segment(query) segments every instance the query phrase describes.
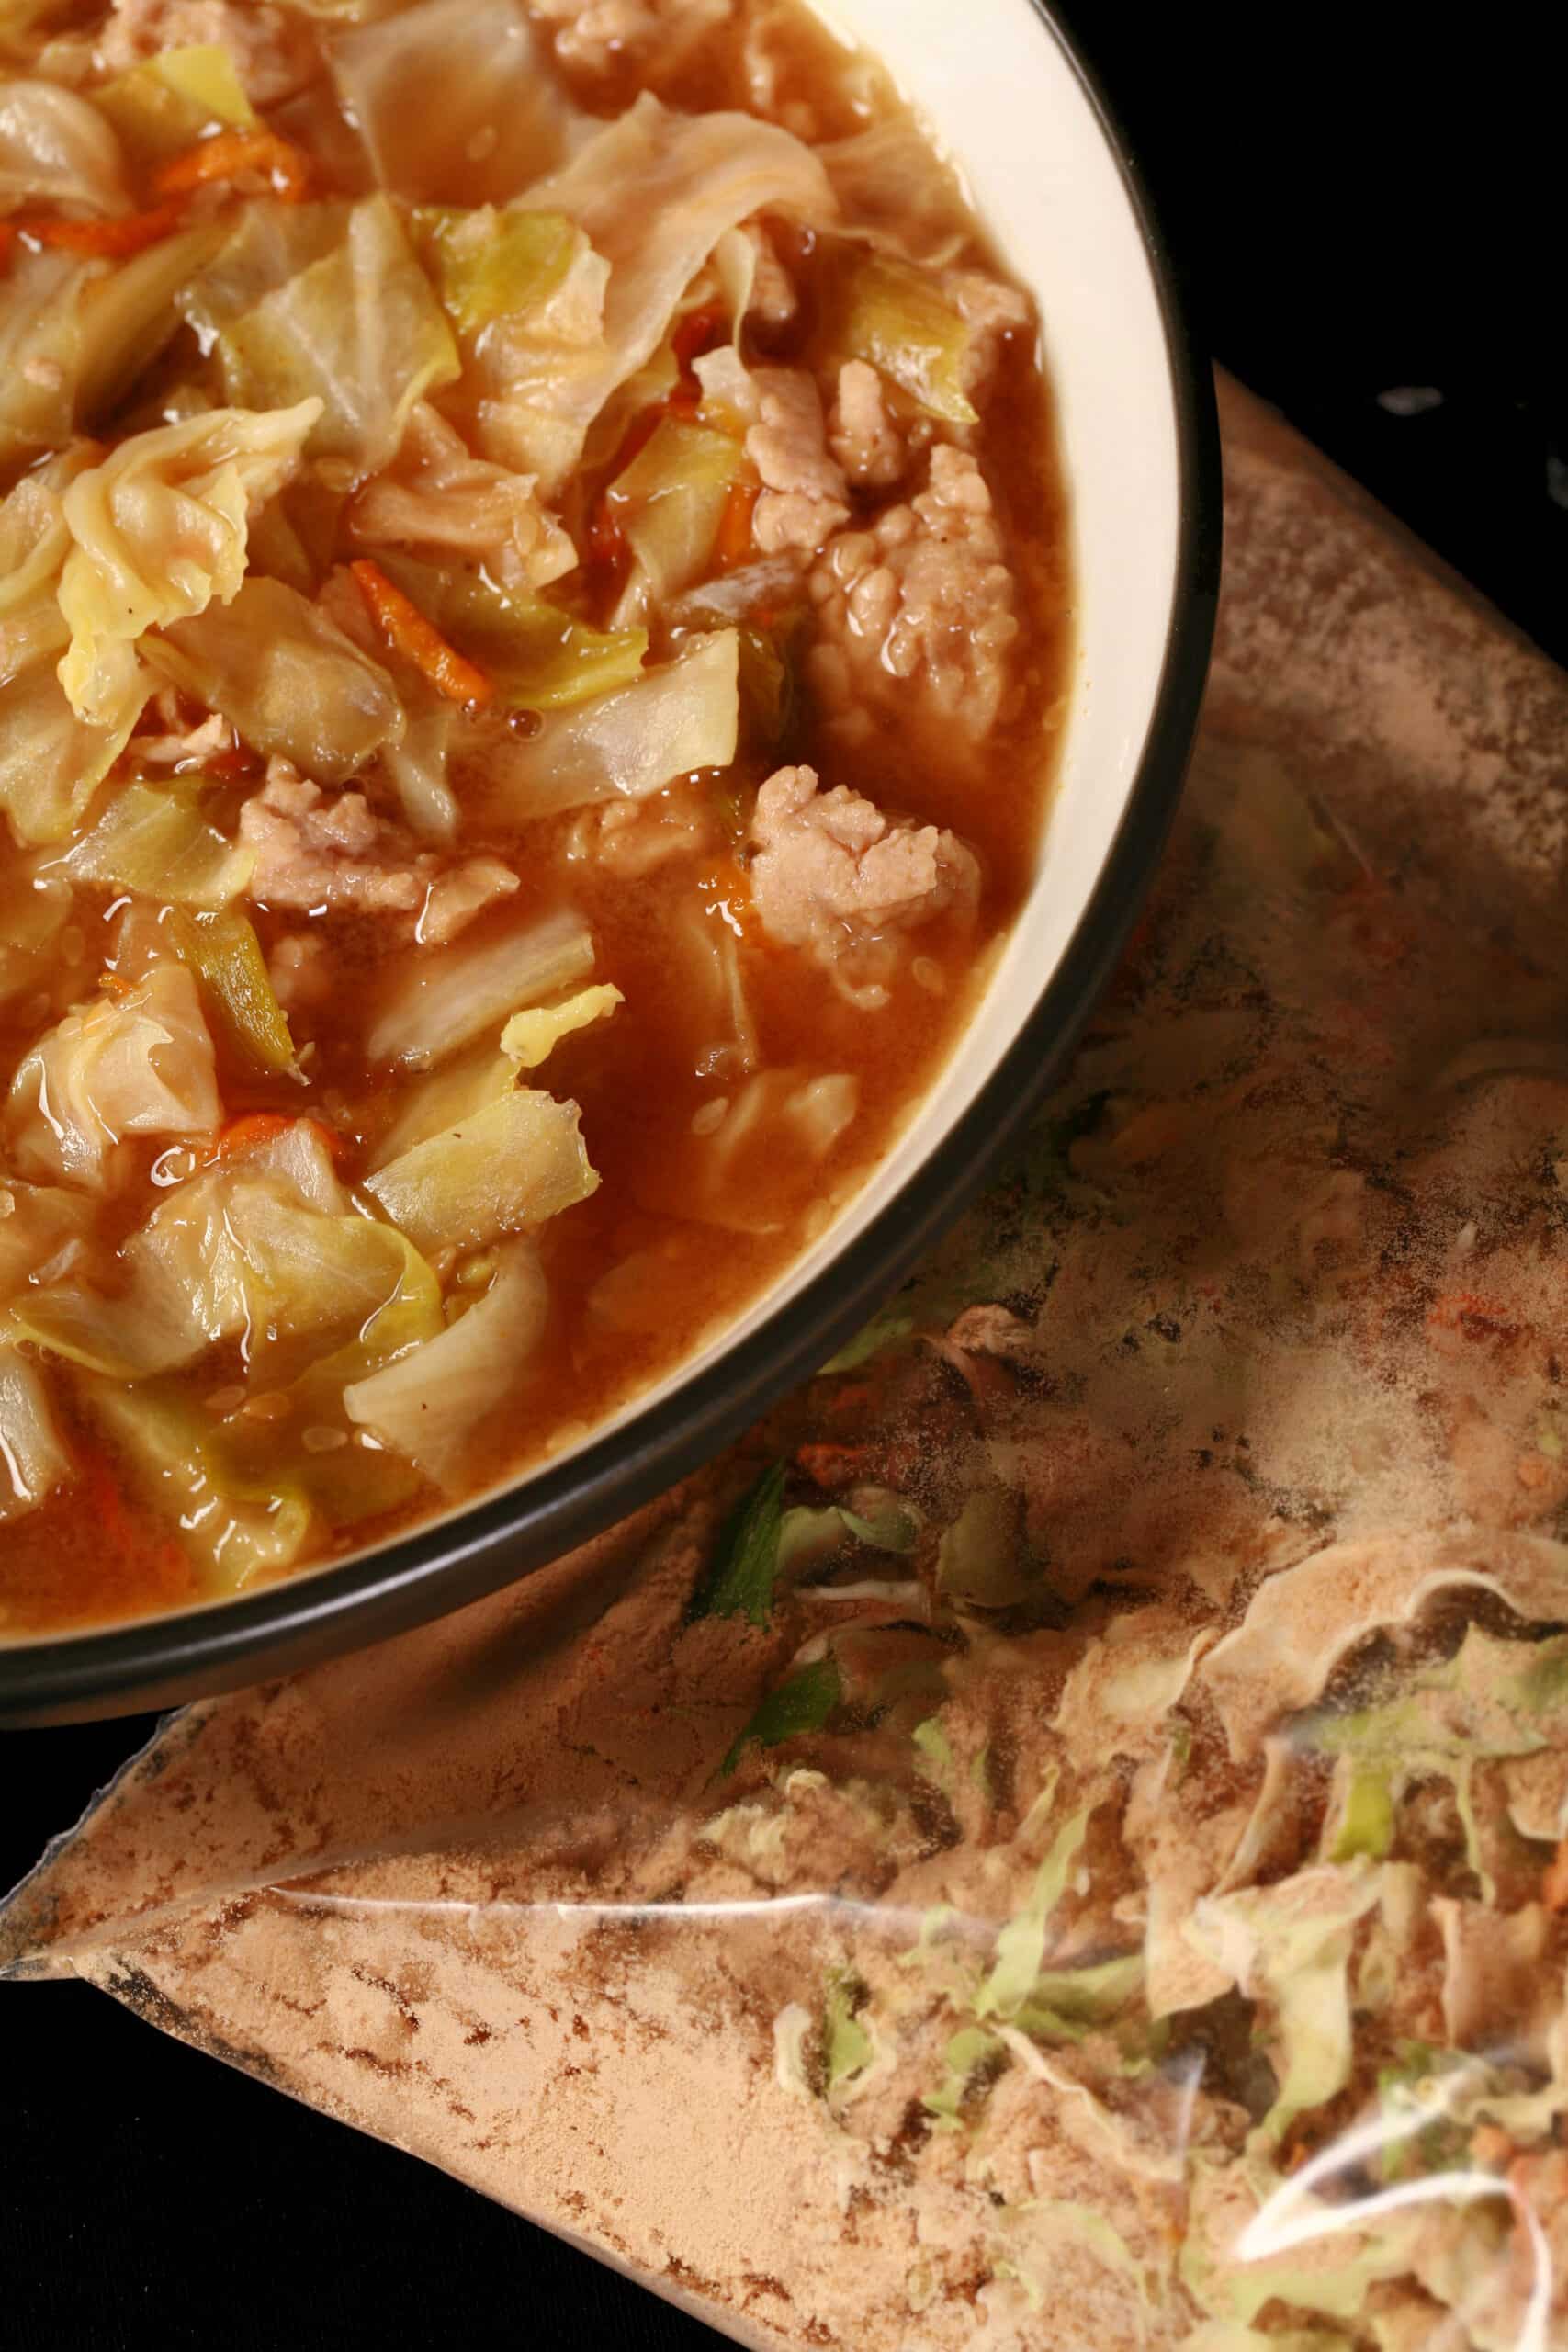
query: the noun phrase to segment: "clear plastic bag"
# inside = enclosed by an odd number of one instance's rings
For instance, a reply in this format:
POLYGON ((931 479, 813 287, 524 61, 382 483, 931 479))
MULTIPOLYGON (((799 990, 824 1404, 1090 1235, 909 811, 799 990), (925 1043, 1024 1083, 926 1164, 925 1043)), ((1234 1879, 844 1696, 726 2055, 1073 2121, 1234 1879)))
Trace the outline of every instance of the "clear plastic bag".
POLYGON ((435 2161, 760 2346, 1111 2346, 1521 2352, 1568 2342, 1568 1451, 1559 1329, 1568 1221, 1568 1055, 1557 1041, 1567 966, 1555 876, 1568 684, 1420 567, 1268 424, 1232 402, 1229 597, 1207 729, 1159 893, 1059 1097, 982 1204, 852 1348, 715 1470, 573 1558, 444 1623, 290 1682, 186 1712, 0 1914, 0 1954, 20 1974, 71 1969, 268 2080, 435 2161))

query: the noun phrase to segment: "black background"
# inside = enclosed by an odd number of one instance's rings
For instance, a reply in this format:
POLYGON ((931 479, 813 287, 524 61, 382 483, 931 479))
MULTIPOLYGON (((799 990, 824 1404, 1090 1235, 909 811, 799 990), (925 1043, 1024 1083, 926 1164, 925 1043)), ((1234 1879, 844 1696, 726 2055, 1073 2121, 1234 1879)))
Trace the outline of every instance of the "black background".
MULTIPOLYGON (((1447 34, 1440 12, 1376 1, 1292 12, 1154 0, 1076 0, 1061 11, 1093 57, 1156 192, 1190 284, 1201 339, 1232 371, 1280 407, 1559 659, 1568 659, 1568 404, 1565 401, 1561 185, 1545 182, 1562 137, 1547 119, 1564 61, 1545 30, 1558 12, 1496 0, 1447 34), (1402 414, 1381 397, 1416 388, 1441 398, 1402 414)), ((0 2308, 16 2352, 80 2344, 253 2346, 504 2342, 567 2352, 664 2352, 717 2345, 711 2333, 435 2173, 303 2109, 156 2034, 86 1987, 53 1984, 0 1989, 0 2308)), ((151 1720, 5 1737, 0 1886, 12 1883, 151 1729, 151 1720)), ((968 0, 981 39, 983 0, 968 0)))

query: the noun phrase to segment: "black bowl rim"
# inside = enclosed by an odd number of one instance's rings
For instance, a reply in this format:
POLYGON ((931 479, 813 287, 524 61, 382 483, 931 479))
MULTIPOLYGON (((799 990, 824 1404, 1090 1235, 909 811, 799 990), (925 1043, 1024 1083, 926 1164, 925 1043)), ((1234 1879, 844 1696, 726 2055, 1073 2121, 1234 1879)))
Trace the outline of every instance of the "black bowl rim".
POLYGON ((1046 0, 1030 3, 1078 82, 1107 142, 1139 230, 1161 318, 1177 430, 1179 543, 1164 664, 1133 786, 1099 877, 1057 967, 981 1093, 869 1227, 763 1322, 700 1374, 563 1462, 366 1556, 225 1600, 79 1634, 23 1640, 0 1650, 0 1725, 18 1727, 136 1713, 270 1679, 394 1635, 491 1593, 596 1535, 714 1456, 791 1386, 818 1368, 908 1272, 920 1254, 979 1189, 998 1157, 1031 1116, 1067 1057, 1116 961, 1151 881, 1182 786, 1207 673, 1218 600, 1222 509, 1219 437, 1211 365, 1192 341, 1178 269, 1155 205, 1111 101, 1046 0))

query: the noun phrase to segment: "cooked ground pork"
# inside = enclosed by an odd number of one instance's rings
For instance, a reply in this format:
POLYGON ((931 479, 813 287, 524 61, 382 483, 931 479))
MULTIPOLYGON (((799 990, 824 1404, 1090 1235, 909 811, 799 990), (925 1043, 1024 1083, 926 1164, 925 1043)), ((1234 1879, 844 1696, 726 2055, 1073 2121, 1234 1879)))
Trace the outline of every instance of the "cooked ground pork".
POLYGON ((1031 314, 1027 298, 1017 288, 978 271, 953 270, 943 273, 943 291, 974 330, 960 368, 964 389, 973 401, 979 402, 989 387, 1006 334, 1029 325, 1031 314))
POLYGON ((978 893, 978 869, 971 852, 947 830, 890 822, 874 804, 842 786, 822 794, 815 770, 802 765, 779 769, 760 789, 750 831, 755 851, 750 871, 752 899, 764 928, 778 943, 806 946, 829 960, 846 944, 865 940, 887 930, 907 928, 956 902, 972 901, 978 893))
POLYGON ((215 711, 195 726, 183 725, 176 695, 166 689, 152 703, 153 714, 164 722, 164 732, 136 734, 130 751, 139 767, 176 769, 232 749, 233 734, 227 721, 215 711))
POLYGON ((517 874, 496 858, 476 857, 437 875, 430 883, 416 929, 416 936, 422 944, 440 945, 450 940, 485 907, 515 892, 519 886, 517 874))
POLYGON ((840 367, 837 395, 829 421, 828 443, 849 481, 862 487, 886 488, 900 480, 908 460, 904 437, 887 405, 883 380, 876 368, 863 360, 851 360, 840 367))
POLYGON ((730 14, 732 0, 527 0, 534 19, 555 28, 554 46, 563 63, 600 74, 631 55, 645 62, 668 63, 730 14))
POLYGON ((230 53, 247 96, 258 108, 276 105, 304 87, 321 70, 320 55, 308 25, 291 12, 259 1, 241 6, 232 0, 118 0, 99 38, 96 56, 105 72, 120 73, 162 51, 194 45, 221 47, 230 53))
POLYGON ((307 1012, 326 1000, 333 984, 325 942, 317 933, 288 933, 277 941, 270 955, 268 967, 273 989, 287 1015, 307 1012))
POLYGON ((403 829, 377 816, 361 793, 347 790, 331 797, 283 759, 271 760, 263 789, 245 802, 240 816, 240 840, 256 854, 248 894, 276 907, 422 914, 416 934, 426 944, 449 940, 485 904, 517 888, 517 876, 496 860, 479 857, 447 868, 431 853, 416 851, 403 829))
POLYGON ((840 733, 863 739, 874 722, 869 706, 897 696, 900 710, 908 710, 908 688, 925 699, 931 718, 945 720, 980 741, 997 720, 1009 682, 1009 651, 1020 628, 989 490, 972 454, 941 443, 932 450, 928 488, 908 503, 888 508, 868 530, 845 532, 829 543, 809 576, 819 635, 808 659, 812 681, 840 733))
POLYGON ((745 448, 764 485, 754 508, 753 530, 757 547, 766 555, 792 547, 816 552, 850 516, 843 472, 828 449, 820 399, 813 379, 800 369, 767 368, 755 371, 753 380, 760 405, 760 421, 747 432, 745 448))

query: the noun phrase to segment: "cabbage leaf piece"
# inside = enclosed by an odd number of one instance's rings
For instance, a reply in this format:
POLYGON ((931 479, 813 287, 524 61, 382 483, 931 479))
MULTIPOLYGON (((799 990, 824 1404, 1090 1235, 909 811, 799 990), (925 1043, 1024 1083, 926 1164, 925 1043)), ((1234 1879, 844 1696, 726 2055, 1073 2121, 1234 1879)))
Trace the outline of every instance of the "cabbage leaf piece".
POLYGON ((391 1221, 421 1249, 481 1248, 502 1236, 533 1228, 592 1193, 598 1184, 579 1130, 580 1108, 536 1090, 513 1089, 452 1128, 413 1146, 370 1175, 365 1186, 391 1221))
POLYGON ((225 408, 132 435, 99 464, 77 475, 64 493, 63 513, 73 540, 62 569, 58 600, 72 636, 59 675, 73 711, 91 724, 105 726, 124 705, 139 673, 137 640, 152 627, 169 625, 236 594, 244 577, 249 515, 278 490, 297 465, 305 439, 321 410, 320 401, 310 399, 272 413, 225 408))
POLYGON ((1296 2116, 1334 2098, 1350 2077, 1352 2044, 1348 1966, 1356 1924, 1380 1903, 1383 1883, 1380 1867, 1360 1860, 1342 1867, 1314 1865, 1274 1884, 1200 1898, 1184 1930, 1189 1939, 1224 1971, 1246 1997, 1269 2000, 1275 2018, 1279 2089, 1263 2128, 1269 2136, 1279 2136, 1296 2116))
POLYGON ((236 907, 229 906, 219 910, 189 912, 177 909, 168 918, 169 939, 177 956, 203 985, 209 1011, 215 1015, 220 1033, 236 1053, 265 1073, 299 1077, 297 1056, 286 1016, 275 992, 254 924, 236 907))
POLYGON ((186 44, 162 50, 91 92, 91 102, 113 128, 126 154, 141 169, 155 165, 187 149, 213 128, 254 127, 259 120, 240 81, 231 51, 220 44, 186 44))
POLYGON ((446 313, 459 335, 471 341, 502 317, 525 312, 547 301, 560 289, 586 240, 568 217, 511 204, 500 211, 492 205, 468 209, 423 207, 413 214, 413 230, 446 313))
POLYGON ((338 91, 367 144, 382 187, 400 198, 423 205, 501 202, 556 166, 575 115, 558 82, 540 66, 525 15, 515 0, 419 0, 419 4, 342 35, 332 45, 332 67, 338 91))
POLYGON ((72 432, 83 346, 79 300, 85 288, 107 277, 106 266, 51 250, 35 251, 24 245, 13 254, 0 287, 0 465, 8 469, 62 446, 72 432))
POLYGON ((560 1040, 610 1015, 624 1000, 621 991, 611 984, 600 983, 581 990, 549 1005, 526 1008, 513 1014, 502 1031, 501 1052, 522 1069, 531 1070, 544 1064, 560 1040))
POLYGON ((34 1046, 18 1066, 6 1107, 5 1125, 16 1166, 26 1175, 103 1191, 111 1182, 117 1166, 116 1146, 126 1136, 210 1135, 220 1118, 212 1046, 194 982, 179 964, 160 964, 126 992, 70 1013, 34 1046))
POLYGON ((74 715, 52 663, 43 662, 0 684, 0 803, 18 841, 34 843, 57 842, 68 835, 125 747, 141 710, 152 681, 135 672, 122 682, 122 697, 111 720, 101 726, 88 726, 74 715))
POLYGON ((416 1145, 456 1126, 514 1088, 518 1081, 519 1063, 491 1044, 481 1044, 436 1068, 410 1074, 397 1091, 397 1109, 390 1125, 369 1151, 367 1166, 372 1173, 416 1145))
POLYGON ((926 414, 952 424, 975 424, 978 415, 964 389, 964 363, 974 332, 959 310, 942 296, 929 272, 889 254, 863 247, 844 248, 835 299, 824 325, 824 340, 835 361, 859 359, 869 363, 908 395, 926 414))
POLYGON ((56 673, 57 660, 70 637, 57 600, 61 571, 71 544, 62 504, 64 492, 90 459, 88 447, 66 450, 22 478, 0 504, 0 803, 19 842, 47 843, 67 836, 127 741, 145 699, 145 684, 133 676, 111 723, 100 728, 86 728, 74 717, 56 673))
POLYGON ((341 247, 346 234, 353 207, 342 199, 292 203, 259 195, 245 203, 238 220, 182 291, 181 311, 206 349, 215 345, 224 330, 255 308, 257 304, 341 247))
POLYGON ((340 241, 221 325, 217 346, 231 399, 254 407, 279 409, 309 400, 317 403, 309 445, 311 457, 337 460, 345 487, 382 469, 396 453, 415 402, 459 375, 459 357, 449 328, 393 207, 379 194, 353 206, 340 241))
POLYGON ((87 99, 46 79, 18 78, 0 82, 0 216, 26 209, 103 218, 130 209, 119 144, 113 130, 87 99))
POLYGON ((118 1253, 125 1287, 111 1297, 76 1280, 37 1290, 13 1309, 18 1329, 45 1347, 90 1371, 117 1379, 139 1379, 179 1369, 221 1340, 241 1340, 253 1370, 331 1340, 367 1332, 377 1318, 390 1315, 402 1337, 440 1329, 439 1290, 433 1272, 403 1233, 354 1209, 338 1185, 318 1134, 308 1121, 247 1159, 205 1169, 173 1189, 118 1253))
POLYGON ((648 630, 639 627, 602 631, 527 590, 505 587, 485 573, 437 568, 407 558, 388 555, 382 566, 441 632, 483 669, 504 699, 516 707, 541 711, 561 709, 638 679, 649 645, 648 630))
POLYGON ((1193 1680, 1218 1710, 1234 1758, 1242 1761, 1257 1752, 1269 1728, 1283 1715, 1308 1707, 1318 1698, 1338 1662, 1364 1638, 1382 1628, 1409 1623, 1441 1590, 1472 1589, 1492 1592, 1526 1620, 1560 1623, 1568 1617, 1568 1546, 1549 1537, 1493 1530, 1484 1538, 1443 1531, 1371 1536, 1331 1546, 1266 1579, 1253 1597, 1242 1623, 1215 1645, 1200 1664, 1193 1680))
POLYGON ((1032 2000, 1042 1973, 1050 1917, 1066 1888, 1069 1873, 1086 1837, 1090 1809, 1086 1805, 1071 1815, 1057 1832, 1039 1868, 1027 1905, 998 1931, 992 1967, 976 1996, 974 2006, 976 2018, 1015 2018, 1032 2000))
POLYGON ((28 1183, 8 1176, 3 1190, 8 1207, 0 1223, 0 1308, 6 1306, 27 1286, 31 1278, 71 1244, 89 1245, 94 1238, 98 1205, 89 1195, 62 1185, 28 1183))
POLYGON ((0 1525, 37 1509, 53 1490, 75 1476, 74 1459, 59 1430, 44 1384, 37 1365, 28 1362, 14 1345, 0 1343, 0 1525))
POLYGON ((547 585, 577 566, 577 550, 568 532, 538 502, 533 479, 471 453, 458 434, 437 411, 423 401, 415 404, 394 463, 367 484, 355 503, 350 524, 356 538, 367 544, 400 546, 479 562, 501 589, 526 592, 547 585))
POLYGON ((409 708, 403 740, 384 747, 379 758, 383 776, 397 797, 405 821, 412 832, 423 839, 451 844, 457 838, 462 814, 448 776, 454 736, 462 720, 452 703, 432 697, 421 707, 409 708))
POLYGON ((262 754, 283 756, 318 781, 339 784, 358 771, 378 751, 403 741, 406 718, 393 681, 318 605, 278 581, 254 574, 245 579, 231 601, 172 626, 143 648, 150 664, 204 707, 222 713, 246 742, 262 754))
POLYGON ((152 1510, 169 1521, 177 1540, 214 1591, 232 1592, 290 1567, 299 1559, 313 1532, 310 1501, 292 1481, 280 1486, 275 1472, 243 1475, 228 1457, 220 1431, 186 1394, 143 1381, 128 1387, 110 1378, 79 1379, 76 1389, 90 1416, 111 1443, 126 1487, 152 1510))
POLYGON ((83 277, 75 297, 76 350, 73 371, 74 418, 79 428, 91 429, 107 413, 124 404, 130 389, 164 349, 183 322, 180 298, 190 280, 224 240, 220 222, 199 220, 118 264, 108 273, 83 277))
POLYGON ((578 225, 607 269, 600 335, 577 339, 575 359, 549 334, 549 313, 565 299, 570 278, 551 303, 491 328, 482 357, 480 420, 486 450, 539 476, 547 495, 580 459, 588 428, 619 386, 644 366, 660 345, 682 296, 727 230, 769 208, 791 210, 820 222, 837 209, 826 175, 811 151, 784 130, 740 112, 672 113, 646 91, 630 109, 586 141, 559 172, 528 188, 527 209, 565 215, 578 225))
POLYGON ((493 807, 508 822, 550 815, 610 799, 642 799, 679 777, 697 770, 727 768, 736 757, 739 718, 738 632, 727 629, 694 638, 671 662, 643 673, 634 684, 550 715, 535 737, 499 747, 488 780, 493 807))
POLYGON ((345 1388, 343 1402, 349 1419, 405 1454, 439 1484, 449 1490, 458 1486, 477 1432, 536 1351, 547 1320, 548 1290, 536 1251, 526 1242, 513 1242, 502 1250, 490 1287, 457 1320, 371 1375, 345 1388))
POLYGON ((1331 1804, 1324 1833, 1325 1859, 1341 1861, 1360 1851, 1380 1859, 1393 1843, 1397 1806, 1410 1781, 1439 1775, 1451 1782, 1472 1865, 1489 1894, 1489 1877, 1481 1849, 1472 1792, 1476 1766, 1568 1747, 1568 1636, 1535 1643, 1499 1639, 1472 1624, 1452 1657, 1426 1664, 1400 1679, 1394 1694, 1354 1712, 1316 1714, 1301 1724, 1298 1736, 1337 1759, 1331 1804))
POLYGON ((427 1066, 460 1051, 488 1031, 494 1033, 517 1008, 537 1003, 588 978, 593 965, 592 937, 580 917, 565 910, 495 937, 462 942, 413 959, 383 999, 366 1042, 369 1060, 427 1066))
POLYGON ((202 815, 198 780, 183 778, 162 785, 133 782, 116 794, 92 828, 80 837, 60 862, 61 870, 73 880, 110 885, 172 904, 210 910, 225 906, 244 891, 254 866, 254 852, 232 842, 202 815))
POLYGON ((45 989, 69 967, 70 959, 62 952, 61 934, 74 911, 71 887, 58 875, 39 874, 28 860, 12 859, 0 868, 0 1007, 14 1002, 18 996, 45 989))
POLYGON ((716 537, 728 500, 742 472, 745 458, 739 440, 704 425, 666 416, 639 452, 609 486, 608 502, 634 559, 634 571, 615 614, 620 623, 641 618, 701 579, 712 566, 716 537))

